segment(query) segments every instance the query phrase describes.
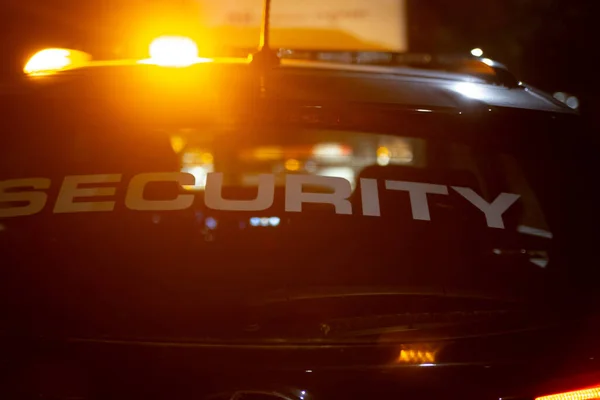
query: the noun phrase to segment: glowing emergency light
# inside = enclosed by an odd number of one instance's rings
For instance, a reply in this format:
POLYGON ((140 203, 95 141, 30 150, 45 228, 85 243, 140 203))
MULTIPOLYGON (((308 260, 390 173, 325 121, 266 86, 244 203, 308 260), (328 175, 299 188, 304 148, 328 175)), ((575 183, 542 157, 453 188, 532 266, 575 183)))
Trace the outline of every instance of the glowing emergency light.
POLYGON ((150 59, 141 61, 143 63, 152 64, 160 66, 175 67, 186 67, 201 62, 207 62, 211 59, 198 58, 198 48, 195 42, 191 39, 186 37, 172 36, 163 36, 156 39, 150 44, 149 49, 150 59))
POLYGON ((53 48, 48 48, 38 52, 29 59, 24 68, 24 73, 31 75, 44 75, 63 70, 83 65, 83 64, 91 59, 90 55, 84 52, 69 49, 53 48))

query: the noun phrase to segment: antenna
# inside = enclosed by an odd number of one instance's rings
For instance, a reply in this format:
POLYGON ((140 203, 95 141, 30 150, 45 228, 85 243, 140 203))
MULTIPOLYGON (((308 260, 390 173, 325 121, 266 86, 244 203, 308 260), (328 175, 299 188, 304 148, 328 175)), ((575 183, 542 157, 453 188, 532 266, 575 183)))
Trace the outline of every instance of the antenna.
POLYGON ((271 0, 264 0, 264 6, 262 15, 261 24, 259 47, 261 50, 266 48, 267 50, 269 47, 269 40, 270 12, 271 0))
POLYGON ((280 59, 277 51, 272 50, 270 47, 270 12, 271 0, 264 0, 259 42, 259 50, 255 53, 251 55, 251 64, 264 68, 276 66, 280 64, 280 59))

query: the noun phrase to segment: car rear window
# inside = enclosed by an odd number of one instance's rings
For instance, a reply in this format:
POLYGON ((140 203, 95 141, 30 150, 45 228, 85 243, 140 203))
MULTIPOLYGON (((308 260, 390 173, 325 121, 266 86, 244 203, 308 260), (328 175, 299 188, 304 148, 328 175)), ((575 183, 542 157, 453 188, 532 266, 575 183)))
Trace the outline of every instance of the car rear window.
MULTIPOLYGON (((531 296, 546 288, 561 265, 562 242, 555 229, 556 189, 544 183, 544 169, 556 171, 552 155, 526 153, 517 143, 498 147, 485 140, 468 141, 450 125, 445 136, 430 137, 409 125, 379 130, 289 125, 271 123, 246 125, 178 124, 150 126, 104 119, 84 120, 64 116, 13 121, 3 133, 0 163, 0 246, 3 256, 3 296, 31 310, 77 315, 129 310, 127 315, 157 315, 185 309, 201 313, 225 298, 267 293, 285 288, 390 287, 425 293, 433 291, 519 298, 531 296), (200 302, 196 296, 210 293, 211 303, 200 302)), ((493 128, 483 124, 475 130, 485 134, 493 128)))

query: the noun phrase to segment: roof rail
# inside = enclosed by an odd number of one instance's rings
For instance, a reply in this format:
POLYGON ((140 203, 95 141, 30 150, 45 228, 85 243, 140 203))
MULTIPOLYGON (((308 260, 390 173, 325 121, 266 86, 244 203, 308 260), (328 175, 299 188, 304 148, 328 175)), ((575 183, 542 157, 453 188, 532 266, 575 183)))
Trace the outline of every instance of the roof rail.
POLYGON ((520 86, 520 82, 516 78, 505 66, 488 58, 470 56, 447 54, 407 53, 376 51, 352 51, 297 49, 280 49, 280 58, 285 59, 301 59, 343 63, 348 64, 377 65, 385 66, 410 67, 467 74, 479 77, 491 83, 511 88, 520 86))
POLYGON ((403 53, 367 50, 363 51, 317 50, 303 49, 280 49, 280 55, 281 59, 295 59, 314 60, 349 64, 378 65, 396 67, 411 67, 459 73, 476 76, 494 84, 505 86, 510 88, 519 87, 520 83, 510 71, 503 65, 490 59, 470 56, 447 54, 403 53))
MULTIPOLYGON (((278 58, 283 59, 321 61, 346 64, 373 65, 396 67, 408 67, 458 73, 474 76, 487 82, 509 88, 516 88, 521 86, 520 81, 502 64, 488 58, 451 54, 408 53, 366 50, 358 50, 294 49, 284 49, 277 49, 278 58)), ((224 47, 217 50, 218 56, 237 57, 246 57, 257 50, 246 48, 232 48, 224 47)))

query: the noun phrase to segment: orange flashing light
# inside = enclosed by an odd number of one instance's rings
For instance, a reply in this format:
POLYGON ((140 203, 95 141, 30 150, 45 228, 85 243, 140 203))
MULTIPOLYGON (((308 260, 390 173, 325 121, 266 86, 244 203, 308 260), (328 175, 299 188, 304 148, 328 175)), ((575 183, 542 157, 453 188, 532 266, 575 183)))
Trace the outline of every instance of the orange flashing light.
POLYGON ((199 57, 197 44, 191 38, 176 36, 162 36, 152 41, 149 47, 149 59, 140 61, 140 63, 157 65, 167 67, 187 67, 199 63, 212 61, 211 59, 199 57))
POLYGON ((42 75, 46 75, 68 69, 82 66, 91 59, 91 56, 87 53, 75 50, 58 48, 48 48, 38 52, 30 58, 24 67, 24 72, 29 75, 35 76, 42 75))
POLYGON ((427 363, 435 363, 435 353, 431 351, 417 350, 406 350, 402 349, 400 353, 397 361, 401 363, 414 363, 418 364, 427 363))

